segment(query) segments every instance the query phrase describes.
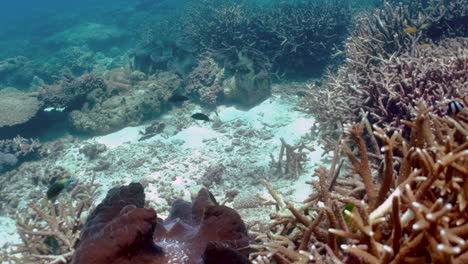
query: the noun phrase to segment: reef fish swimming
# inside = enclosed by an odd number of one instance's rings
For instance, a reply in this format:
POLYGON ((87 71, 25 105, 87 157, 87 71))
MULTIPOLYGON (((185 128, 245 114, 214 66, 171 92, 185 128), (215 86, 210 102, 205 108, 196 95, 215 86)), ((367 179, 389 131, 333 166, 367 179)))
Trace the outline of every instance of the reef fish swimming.
POLYGON ((197 120, 210 121, 209 117, 206 115, 202 113, 195 113, 197 114, 193 114, 191 117, 197 120))
POLYGON ((413 34, 417 32, 417 30, 413 27, 406 27, 404 30, 408 33, 409 33, 413 34))
POLYGON ((62 179, 58 181, 51 186, 49 188, 47 192, 45 198, 44 196, 43 202, 46 203, 49 201, 55 201, 58 196, 64 189, 68 189, 68 188, 70 185, 75 183, 75 181, 71 179, 62 179))
POLYGON ((445 109, 448 116, 454 116, 458 114, 464 107, 464 105, 458 101, 454 100, 449 102, 445 109))
POLYGON ((168 100, 168 101, 173 103, 177 102, 181 102, 189 100, 189 98, 185 96, 181 95, 175 95, 171 96, 168 100))

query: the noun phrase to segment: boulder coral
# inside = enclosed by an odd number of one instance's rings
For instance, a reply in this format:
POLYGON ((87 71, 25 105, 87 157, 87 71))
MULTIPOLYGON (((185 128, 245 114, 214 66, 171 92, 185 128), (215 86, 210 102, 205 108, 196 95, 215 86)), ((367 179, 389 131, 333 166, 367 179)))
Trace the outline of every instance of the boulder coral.
POLYGON ((95 94, 98 90, 102 92, 106 90, 106 84, 103 78, 95 74, 90 74, 84 75, 80 78, 77 78, 70 74, 64 74, 60 80, 53 84, 49 85, 43 85, 38 88, 38 98, 43 102, 45 107, 59 108, 63 108, 69 111, 76 109, 80 109, 86 101, 93 101, 91 95, 95 94))
POLYGON ((248 48, 243 48, 239 50, 235 49, 225 49, 212 54, 207 54, 200 58, 198 66, 194 70, 189 76, 187 80, 186 92, 196 98, 198 97, 202 103, 209 105, 214 105, 226 103, 233 103, 245 107, 251 107, 265 100, 271 93, 271 64, 269 59, 262 53, 256 49, 248 48))
POLYGON ((205 189, 201 190, 195 200, 191 203, 179 200, 174 203, 169 217, 164 221, 158 218, 156 212, 150 208, 144 208, 145 200, 144 189, 140 183, 131 183, 130 185, 110 190, 103 201, 89 217, 81 233, 80 240, 76 247, 72 263, 77 264, 91 263, 96 264, 105 264, 110 263, 119 264, 130 263, 134 264, 185 263, 217 263, 221 260, 227 260, 223 263, 250 263, 246 257, 238 251, 249 245, 247 230, 239 215, 233 209, 218 205, 212 195, 205 189))
POLYGON ((139 125, 144 121, 157 116, 161 114, 166 107, 168 98, 180 89, 182 83, 179 77, 173 73, 163 72, 156 75, 147 80, 143 80, 139 77, 141 74, 126 73, 121 71, 112 71, 111 73, 119 76, 106 76, 108 85, 105 92, 110 98, 106 98, 94 100, 96 104, 91 104, 79 110, 72 111, 69 116, 69 127, 71 131, 78 134, 95 135, 109 133, 130 125, 139 125))

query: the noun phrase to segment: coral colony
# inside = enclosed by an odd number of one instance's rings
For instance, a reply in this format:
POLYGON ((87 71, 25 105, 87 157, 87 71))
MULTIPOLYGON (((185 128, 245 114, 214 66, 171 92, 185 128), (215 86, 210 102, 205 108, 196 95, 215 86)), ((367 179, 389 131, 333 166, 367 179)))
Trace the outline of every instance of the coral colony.
POLYGON ((254 1, 222 0, 140 1, 130 3, 117 1, 113 7, 92 7, 55 6, 67 16, 44 15, 48 21, 34 23, 22 30, 9 21, 7 30, 0 29, 0 185, 0 259, 2 263, 75 264, 215 264, 304 264, 333 263, 354 264, 415 263, 468 264, 468 0, 360 1, 356 0, 254 1))

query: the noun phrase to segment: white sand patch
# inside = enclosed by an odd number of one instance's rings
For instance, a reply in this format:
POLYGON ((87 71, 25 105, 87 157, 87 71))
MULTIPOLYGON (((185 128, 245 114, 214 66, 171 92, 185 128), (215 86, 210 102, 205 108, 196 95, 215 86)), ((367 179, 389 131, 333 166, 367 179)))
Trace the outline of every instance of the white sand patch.
POLYGON ((217 132, 207 127, 193 126, 183 130, 176 135, 170 138, 170 141, 177 140, 181 140, 184 142, 182 146, 186 148, 197 149, 203 148, 205 144, 204 141, 210 139, 222 136, 217 132))
POLYGON ((141 136, 140 131, 145 127, 143 126, 138 126, 134 127, 127 127, 116 132, 103 136, 95 137, 94 140, 99 143, 106 145, 108 148, 112 149, 124 144, 133 142, 138 141, 138 140, 141 136))
POLYGON ((293 119, 293 115, 297 115, 299 113, 293 110, 293 106, 288 104, 283 100, 279 98, 271 98, 252 108, 247 111, 239 110, 234 107, 230 107, 220 108, 219 115, 222 122, 231 122, 235 120, 242 120, 246 122, 253 128, 273 127, 281 126, 288 123, 293 119))
POLYGON ((17 231, 16 225, 16 221, 10 217, 0 216, 0 248, 4 247, 7 243, 11 245, 15 244, 19 244, 21 243, 21 239, 17 231))
POLYGON ((302 117, 298 118, 291 118, 290 123, 284 126, 278 128, 278 129, 274 135, 275 138, 284 138, 288 144, 293 144, 298 142, 302 136, 309 132, 314 123, 314 119, 310 118, 305 118, 302 117))

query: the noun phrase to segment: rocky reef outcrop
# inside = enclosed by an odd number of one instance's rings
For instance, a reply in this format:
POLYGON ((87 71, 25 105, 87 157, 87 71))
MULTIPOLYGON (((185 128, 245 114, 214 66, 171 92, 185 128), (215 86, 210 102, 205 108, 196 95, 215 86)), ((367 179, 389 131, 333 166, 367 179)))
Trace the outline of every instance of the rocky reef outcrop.
POLYGON ((166 107, 168 98, 175 92, 179 90, 182 83, 179 77, 175 73, 163 72, 158 74, 146 80, 146 75, 140 72, 133 72, 117 70, 110 73, 107 77, 105 94, 94 97, 88 94, 88 99, 95 98, 81 109, 72 111, 69 116, 69 127, 71 131, 78 134, 95 135, 109 133, 130 125, 137 125, 144 121, 157 116, 161 114, 166 107))
POLYGON ((271 93, 271 64, 269 59, 260 51, 250 48, 242 48, 241 50, 231 49, 226 49, 200 58, 198 65, 192 72, 187 79, 187 84, 186 89, 187 93, 198 99, 204 104, 213 106, 218 104, 229 103, 236 104, 245 107, 251 107, 265 100, 271 93))

